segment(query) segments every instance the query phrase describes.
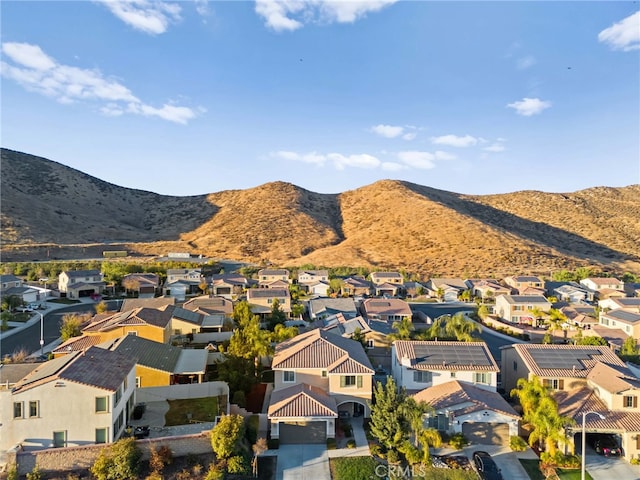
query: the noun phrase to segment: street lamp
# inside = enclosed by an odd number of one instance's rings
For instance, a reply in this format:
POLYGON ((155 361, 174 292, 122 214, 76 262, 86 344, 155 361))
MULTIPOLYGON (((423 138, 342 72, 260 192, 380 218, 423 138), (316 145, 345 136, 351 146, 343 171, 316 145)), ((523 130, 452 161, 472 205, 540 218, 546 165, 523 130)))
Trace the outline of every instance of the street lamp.
POLYGON ((40 316, 40 342, 41 352, 41 356, 44 355, 43 350, 44 346, 43 327, 43 314, 39 312, 37 312, 40 316))
POLYGON ((596 415, 602 420, 606 419, 602 414, 592 411, 588 411, 586 412, 582 412, 582 452, 581 475, 581 480, 585 480, 586 462, 586 441, 585 420, 587 415, 592 414, 596 415))

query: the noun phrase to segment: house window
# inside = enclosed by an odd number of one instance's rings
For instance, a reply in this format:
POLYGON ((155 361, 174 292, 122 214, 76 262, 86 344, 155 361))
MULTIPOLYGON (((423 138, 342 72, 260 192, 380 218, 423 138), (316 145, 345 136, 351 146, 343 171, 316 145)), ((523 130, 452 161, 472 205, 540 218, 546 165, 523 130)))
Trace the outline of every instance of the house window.
POLYGON ((283 382, 288 383, 295 382, 295 372, 293 371, 284 371, 283 374, 283 382))
POLYGON ((413 381, 416 383, 431 383, 432 381, 432 372, 428 371, 414 371, 413 374, 413 381))
POLYGON ((56 431, 54 432, 53 433, 53 447, 56 448, 61 448, 66 446, 66 431, 56 431))
POLYGON ((115 391, 114 396, 113 404, 115 408, 116 405, 117 406, 122 396, 122 393, 121 388, 119 388, 115 391))
POLYGON ((355 376, 357 375, 349 375, 345 376, 341 376, 341 387, 349 388, 350 387, 354 387, 361 388, 362 386, 362 377, 361 375, 355 376))
POLYGON ((475 383, 484 384, 490 384, 491 382, 491 374, 486 372, 476 372, 475 375, 475 383))
POLYGON ((374 340, 370 339, 369 338, 366 342, 366 347, 367 349, 371 349, 374 348, 375 344, 374 345, 374 340))
POLYGON ((29 417, 31 418, 38 417, 39 415, 39 401, 30 401, 29 404, 29 417))
POLYGON ((322 370, 321 376, 324 378, 328 377, 327 376, 327 372, 326 370, 322 370))
POLYGON ((141 377, 137 376, 136 379, 136 388, 141 388, 141 377))
POLYGON ((513 370, 516 371, 517 371, 518 365, 517 361, 514 361, 513 364, 513 370))
POLYGON ((96 397, 95 400, 95 412, 98 413, 104 413, 108 412, 108 398, 106 397, 96 397))
POLYGON ((637 397, 633 396, 624 396, 623 399, 623 406, 626 408, 637 408, 637 397))
POLYGON ((97 428, 95 431, 95 442, 96 444, 100 444, 107 443, 108 439, 108 428, 97 428))
POLYGON ((543 386, 544 386, 550 389, 557 390, 563 390, 564 386, 564 380, 562 379, 544 379, 543 382, 543 386))
POLYGON ((448 431, 449 427, 449 419, 447 415, 443 414, 438 414, 429 417, 427 422, 429 427, 435 429, 439 431, 448 431))
POLYGON ((127 335, 132 335, 137 336, 138 334, 138 332, 134 330, 130 331, 129 332, 128 330, 127 335))
POLYGON ((450 374, 450 378, 456 378, 456 373, 455 371, 451 371, 450 374))
POLYGON ((120 431, 123 425, 124 421, 124 413, 122 410, 113 425, 114 432, 114 435, 117 435, 120 431))
POLYGON ((13 407, 13 417, 14 419, 19 418, 23 418, 23 402, 14 402, 13 407))

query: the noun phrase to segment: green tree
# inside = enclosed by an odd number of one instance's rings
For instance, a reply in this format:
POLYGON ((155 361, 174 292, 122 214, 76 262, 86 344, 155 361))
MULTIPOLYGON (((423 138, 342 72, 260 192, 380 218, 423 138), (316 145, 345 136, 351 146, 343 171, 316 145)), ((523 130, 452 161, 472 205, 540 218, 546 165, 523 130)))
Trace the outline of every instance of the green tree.
POLYGON ((71 338, 79 336, 82 334, 81 328, 82 322, 81 318, 76 314, 71 313, 63 315, 61 323, 60 333, 63 343, 71 338))
POLYGON ((19 306, 21 306, 23 303, 22 299, 16 295, 3 296, 1 306, 2 311, 6 311, 10 312, 19 306))
POLYGON ((104 301, 102 301, 95 305, 96 314, 101 314, 107 312, 108 308, 107 303, 104 301))
POLYGON ((212 448, 218 459, 227 459, 241 452, 240 450, 242 438, 244 437, 244 418, 240 415, 223 415, 220 419, 216 426, 210 431, 210 436, 212 448))
POLYGON ((0 331, 5 331, 9 329, 8 321, 12 318, 12 314, 10 312, 6 311, 1 311, 0 316, 1 324, 0 331))
POLYGON ((337 295, 341 294, 344 283, 342 279, 338 278, 333 278, 329 280, 329 283, 331 292, 337 295))
POLYGON ((90 470, 93 476, 98 480, 134 480, 138 478, 140 462, 142 456, 142 452, 138 447, 134 438, 131 437, 119 440, 108 447, 103 448, 90 470))
POLYGON ((356 328, 352 334, 350 339, 357 341, 365 348, 367 348, 367 343, 365 334, 364 334, 360 328, 356 328))
POLYGON ((401 406, 406 398, 406 395, 403 389, 398 389, 393 378, 389 376, 385 385, 381 382, 377 383, 374 389, 374 402, 371 406, 370 429, 371 434, 387 449, 397 449, 401 444, 404 438, 404 431, 403 427, 404 421, 401 410, 401 406))
POLYGON ((272 341, 278 343, 285 341, 294 337, 298 334, 298 328, 293 326, 287 327, 286 328, 283 324, 279 324, 275 326, 275 328, 272 337, 272 341))
POLYGON ((276 325, 280 324, 284 324, 286 317, 286 313, 283 311, 277 298, 273 300, 269 319, 269 323, 272 330, 274 329, 276 325))
POLYGON ((477 312, 480 319, 484 320, 490 315, 488 307, 486 305, 482 304, 483 305, 480 305, 477 312))
POLYGON ((429 448, 432 446, 438 448, 442 443, 442 439, 439 432, 433 428, 428 428, 421 431, 418 436, 418 441, 421 447, 423 454, 423 463, 428 465, 431 463, 430 456, 430 452, 429 448))
POLYGON ((476 333, 481 333, 482 327, 475 322, 465 317, 464 313, 457 313, 446 322, 445 329, 446 336, 455 338, 458 341, 470 342, 475 340, 474 335, 476 333))
POLYGON ((458 295, 459 300, 466 302, 468 302, 470 301, 472 297, 472 293, 471 290, 468 289, 463 291, 458 295))
POLYGON ((291 308, 292 312, 292 316, 301 319, 305 312, 305 308, 303 304, 298 303, 294 303, 291 308))
POLYGON ((624 341, 620 351, 620 356, 634 356, 638 354, 638 349, 636 340, 634 337, 628 336, 624 341))
POLYGON ((588 336, 578 336, 574 337, 576 345, 598 345, 607 346, 608 342, 604 338, 599 336, 590 335, 588 336))
POLYGON ((433 408, 430 405, 423 401, 416 401, 414 397, 407 396, 404 400, 400 407, 401 413, 410 430, 411 430, 414 442, 414 446, 418 447, 419 443, 419 437, 424 428, 424 415, 427 413, 433 412, 433 408))
POLYGON ((392 327, 395 333, 392 333, 388 336, 393 340, 408 340, 411 338, 411 334, 415 328, 412 322, 411 318, 404 316, 401 320, 393 322, 392 327))

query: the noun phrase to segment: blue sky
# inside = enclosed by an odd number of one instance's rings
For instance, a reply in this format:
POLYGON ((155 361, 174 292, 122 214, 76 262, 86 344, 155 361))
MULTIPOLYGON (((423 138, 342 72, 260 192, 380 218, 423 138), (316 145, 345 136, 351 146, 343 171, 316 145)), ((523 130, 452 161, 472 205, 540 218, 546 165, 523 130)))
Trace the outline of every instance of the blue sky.
POLYGON ((319 193, 339 193, 390 177, 459 193, 486 194, 532 189, 553 192, 569 192, 595 186, 623 186, 640 182, 640 13, 637 2, 524 2, 336 1, 313 0, 265 1, 1 1, 1 146, 52 159, 114 184, 172 195, 190 195, 253 187, 279 179, 319 193))

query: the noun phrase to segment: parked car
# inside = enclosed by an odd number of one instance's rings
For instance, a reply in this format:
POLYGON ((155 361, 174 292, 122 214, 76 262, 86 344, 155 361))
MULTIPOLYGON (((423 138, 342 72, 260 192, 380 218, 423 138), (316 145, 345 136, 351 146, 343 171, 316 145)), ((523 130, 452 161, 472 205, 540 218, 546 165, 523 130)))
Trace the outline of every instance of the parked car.
POLYGON ((33 310, 31 307, 27 306, 20 306, 15 309, 18 312, 33 312, 33 310))
POLYGON ((484 451, 475 451, 472 455, 473 462, 477 472, 482 480, 503 480, 503 478, 500 470, 488 452, 484 451))
POLYGON ((611 434, 598 434, 594 440, 593 447, 596 453, 606 456, 621 456, 622 452, 621 448, 615 436, 611 434))

